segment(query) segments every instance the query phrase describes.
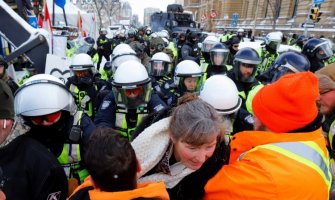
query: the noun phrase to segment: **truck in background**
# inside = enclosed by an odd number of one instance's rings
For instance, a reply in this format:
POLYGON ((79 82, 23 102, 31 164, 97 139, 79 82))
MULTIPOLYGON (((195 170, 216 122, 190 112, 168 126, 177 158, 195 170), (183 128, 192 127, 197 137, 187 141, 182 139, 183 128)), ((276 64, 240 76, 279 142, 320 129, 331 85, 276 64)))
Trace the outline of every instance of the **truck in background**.
POLYGON ((162 30, 167 30, 170 34, 175 33, 186 32, 187 30, 194 31, 199 31, 199 30, 196 23, 193 19, 193 15, 190 13, 185 13, 183 7, 179 4, 171 4, 167 6, 167 12, 155 12, 155 13, 151 15, 150 22, 150 26, 153 32, 158 32, 162 30))

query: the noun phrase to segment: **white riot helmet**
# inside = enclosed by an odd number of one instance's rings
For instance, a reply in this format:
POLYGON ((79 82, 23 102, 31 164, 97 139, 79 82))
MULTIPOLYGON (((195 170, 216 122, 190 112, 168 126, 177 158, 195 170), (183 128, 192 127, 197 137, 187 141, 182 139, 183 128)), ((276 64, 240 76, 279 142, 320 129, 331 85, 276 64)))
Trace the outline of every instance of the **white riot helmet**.
POLYGON ((115 47, 114 48, 112 53, 110 57, 112 61, 114 55, 116 55, 114 54, 120 50, 120 49, 124 49, 129 48, 127 49, 132 49, 130 45, 123 43, 120 44, 115 47))
POLYGON ((153 55, 150 61, 149 74, 156 77, 163 76, 167 75, 171 73, 172 64, 171 63, 171 58, 166 53, 162 52, 158 52, 153 55))
POLYGON ((280 32, 272 32, 268 34, 267 35, 265 38, 265 43, 270 49, 274 50, 278 50, 279 47, 282 41, 282 33, 280 32))
POLYGON ((140 107, 145 107, 150 100, 151 94, 151 83, 146 68, 138 61, 131 60, 122 63, 116 70, 114 76, 112 83, 115 100, 118 105, 124 106, 129 109, 136 109, 140 107))
POLYGON ((200 89, 202 85, 202 79, 203 73, 199 65, 195 62, 191 60, 186 60, 182 61, 177 65, 175 69, 174 80, 175 85, 181 90, 185 92, 198 92, 200 89), (186 82, 189 80, 195 81, 195 87, 193 88, 188 88, 185 84, 185 80, 186 82), (194 78, 192 79, 187 79, 189 78, 194 78))
POLYGON ((76 83, 79 84, 84 84, 91 85, 93 82, 93 76, 95 72, 95 68, 93 62, 91 58, 88 54, 82 53, 80 54, 78 54, 73 57, 72 62, 69 68, 70 68, 70 75, 76 77, 76 83))
POLYGON ((168 41, 169 37, 169 32, 166 30, 162 30, 159 32, 159 36, 163 38, 166 38, 168 41))
POLYGON ((130 60, 132 60, 140 62, 140 60, 137 56, 135 51, 128 45, 131 48, 129 48, 125 46, 117 49, 115 52, 113 50, 113 58, 111 59, 112 69, 113 73, 115 73, 116 69, 124 62, 130 60))
POLYGON ((28 117, 41 116, 48 115, 60 111, 68 111, 72 115, 74 115, 77 109, 74 98, 71 93, 61 80, 51 75, 47 74, 39 74, 31 77, 19 88, 15 94, 14 106, 15 108, 15 113, 24 117, 28 117))
POLYGON ((220 39, 215 36, 207 36, 202 43, 202 52, 209 52, 212 47, 216 44, 220 42, 219 40, 220 39))
POLYGON ((237 112, 240 107, 242 103, 242 101, 240 97, 239 98, 238 90, 235 84, 231 79, 224 75, 214 75, 207 79, 204 84, 200 92, 200 98, 211 105, 216 109, 218 113, 225 115, 228 115, 237 112))

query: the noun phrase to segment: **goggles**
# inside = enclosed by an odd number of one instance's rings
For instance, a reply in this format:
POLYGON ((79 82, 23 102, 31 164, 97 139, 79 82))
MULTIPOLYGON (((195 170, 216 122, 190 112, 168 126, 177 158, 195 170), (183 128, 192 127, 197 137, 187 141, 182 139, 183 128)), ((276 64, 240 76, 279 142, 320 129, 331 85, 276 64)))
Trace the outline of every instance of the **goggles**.
POLYGON ((140 87, 132 89, 125 89, 125 93, 126 97, 131 98, 135 98, 140 95, 144 91, 142 86, 140 86, 140 87))
POLYGON ((32 123, 36 125, 40 125, 45 121, 49 123, 55 123, 60 119, 61 115, 61 111, 59 111, 57 112, 41 116, 31 117, 28 118, 32 121, 32 123))
POLYGON ((254 64, 242 63, 241 61, 241 65, 244 67, 249 68, 255 68, 256 65, 254 64))

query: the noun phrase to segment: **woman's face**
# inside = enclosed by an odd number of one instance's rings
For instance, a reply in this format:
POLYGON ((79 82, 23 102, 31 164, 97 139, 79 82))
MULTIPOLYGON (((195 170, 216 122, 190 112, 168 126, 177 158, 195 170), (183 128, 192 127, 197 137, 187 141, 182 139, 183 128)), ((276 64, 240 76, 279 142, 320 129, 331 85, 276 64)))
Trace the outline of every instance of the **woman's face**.
POLYGON ((209 142, 199 146, 192 145, 182 141, 180 139, 176 141, 172 140, 174 144, 174 155, 177 161, 181 162, 183 164, 188 168, 195 170, 198 170, 208 158, 212 156, 216 147, 217 141, 217 136, 216 134, 212 134, 208 139, 209 142))
POLYGON ((188 91, 194 91, 196 89, 197 83, 198 78, 194 77, 187 77, 186 79, 185 77, 184 84, 185 86, 188 91))

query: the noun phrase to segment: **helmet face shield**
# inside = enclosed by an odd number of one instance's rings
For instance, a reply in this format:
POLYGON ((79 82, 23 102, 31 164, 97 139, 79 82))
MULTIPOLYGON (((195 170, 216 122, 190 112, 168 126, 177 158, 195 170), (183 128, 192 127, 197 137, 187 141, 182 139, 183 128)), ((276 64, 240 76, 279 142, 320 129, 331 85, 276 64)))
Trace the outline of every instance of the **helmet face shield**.
POLYGON ((216 43, 213 42, 209 43, 211 42, 206 42, 205 44, 205 41, 202 45, 202 52, 209 52, 216 43))
POLYGON ((184 77, 180 77, 179 83, 179 87, 185 92, 199 92, 202 86, 202 76, 182 76, 184 77))
POLYGON ((214 50, 216 51, 211 51, 210 53, 210 57, 212 65, 219 66, 221 66, 225 64, 228 58, 229 51, 225 50, 214 50))
POLYGON ((279 49, 280 43, 279 41, 269 41, 271 42, 267 45, 271 48, 269 49, 278 50, 279 49))
POLYGON ((317 47, 315 51, 316 55, 317 58, 321 60, 323 60, 327 59, 333 55, 333 53, 331 48, 328 43, 324 42, 326 43, 321 43, 320 46, 317 47))
POLYGON ((149 102, 151 94, 151 86, 150 82, 143 85, 133 86, 113 87, 113 91, 115 98, 117 104, 121 104, 125 106, 126 108, 131 109, 136 109, 141 106, 144 106, 149 102))
POLYGON ((171 63, 170 63, 163 61, 156 60, 152 60, 150 63, 149 72, 150 75, 155 76, 163 76, 169 74, 171 70, 171 63))

